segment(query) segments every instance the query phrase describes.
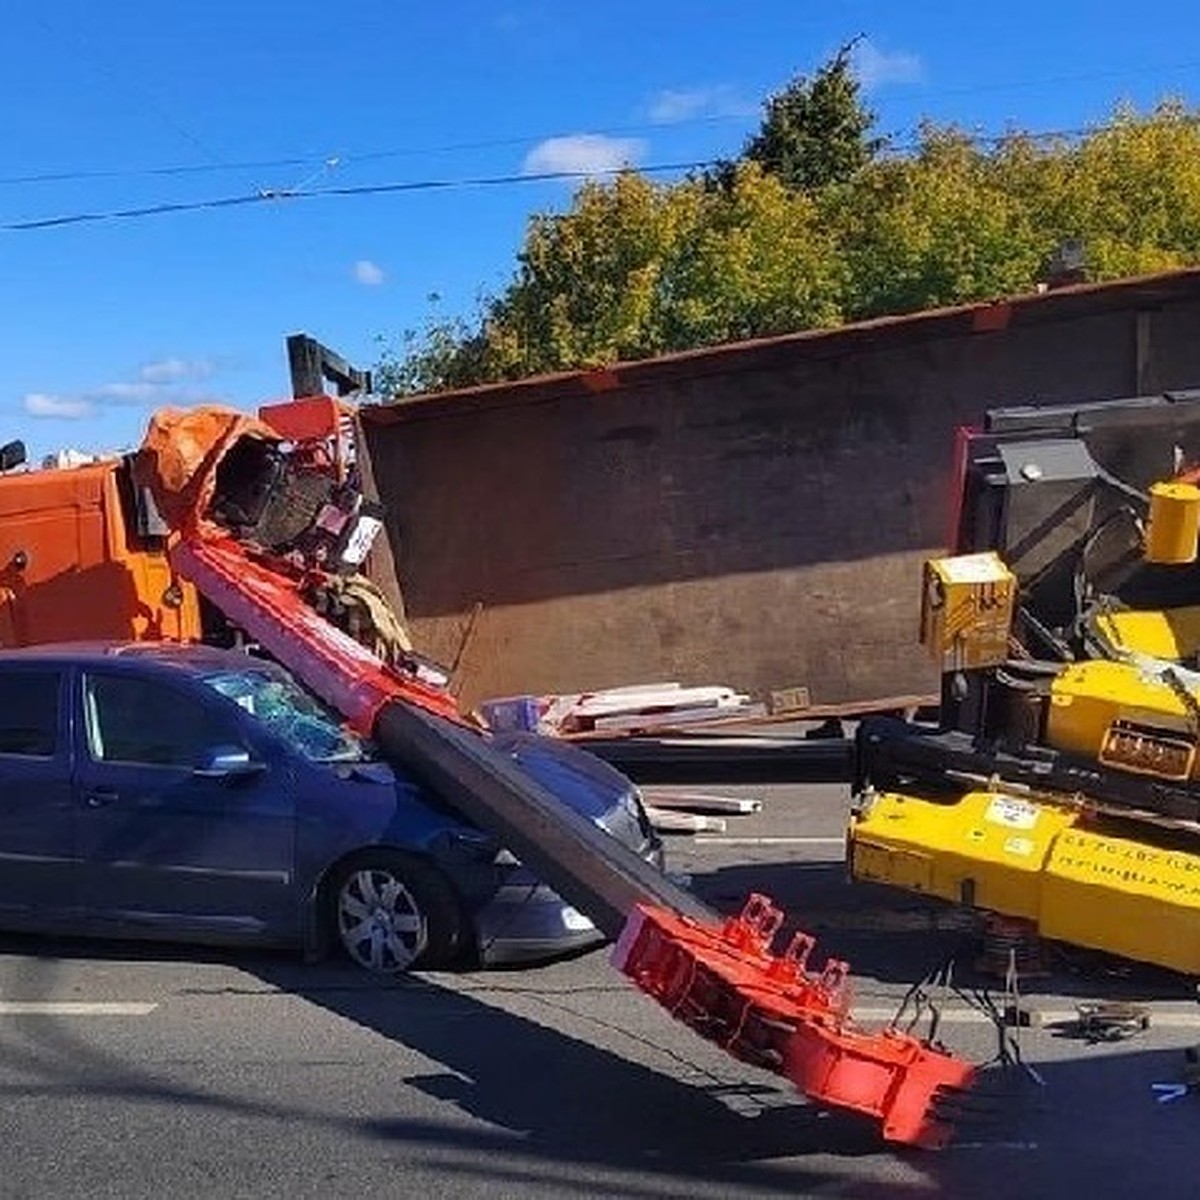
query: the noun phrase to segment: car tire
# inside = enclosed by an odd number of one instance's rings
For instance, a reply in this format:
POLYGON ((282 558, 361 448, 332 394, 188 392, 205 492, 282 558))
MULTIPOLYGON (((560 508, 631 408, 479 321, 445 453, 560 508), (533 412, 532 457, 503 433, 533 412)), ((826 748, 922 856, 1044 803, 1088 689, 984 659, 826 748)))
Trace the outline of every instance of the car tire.
POLYGON ((451 966, 462 957, 465 939, 465 924, 457 894, 445 876, 430 862, 396 851, 379 850, 362 853, 344 866, 335 877, 328 894, 328 915, 331 936, 351 961, 374 974, 395 975, 417 968, 434 969, 451 966))

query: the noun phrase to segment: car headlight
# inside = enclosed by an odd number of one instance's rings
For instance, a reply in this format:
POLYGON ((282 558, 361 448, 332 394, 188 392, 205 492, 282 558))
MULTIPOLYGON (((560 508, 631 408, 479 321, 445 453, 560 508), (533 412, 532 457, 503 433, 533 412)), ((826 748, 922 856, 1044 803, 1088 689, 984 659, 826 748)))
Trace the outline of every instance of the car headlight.
POLYGON ((570 932, 581 932, 591 930, 595 928, 592 921, 576 909, 570 906, 564 906, 562 913, 563 926, 570 932))

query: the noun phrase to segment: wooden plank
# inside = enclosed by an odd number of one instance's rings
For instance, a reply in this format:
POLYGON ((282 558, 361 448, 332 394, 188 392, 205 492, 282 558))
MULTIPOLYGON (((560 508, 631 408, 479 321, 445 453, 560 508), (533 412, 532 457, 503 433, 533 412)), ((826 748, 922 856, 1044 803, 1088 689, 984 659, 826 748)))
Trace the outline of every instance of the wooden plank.
POLYGON ((703 814, 722 815, 748 815, 762 811, 762 801, 758 799, 715 795, 707 793, 685 792, 666 792, 656 789, 642 788, 642 795, 645 803, 660 809, 671 809, 703 814))
MULTIPOLYGON (((853 719, 866 716, 895 713, 912 714, 921 709, 933 709, 940 705, 940 696, 927 695, 904 695, 835 704, 813 705, 805 709, 779 714, 768 714, 759 706, 745 706, 756 710, 751 712, 722 713, 704 722, 705 729, 716 727, 728 728, 731 733, 738 731, 738 727, 752 728, 798 722, 817 721, 829 718, 853 719)), ((589 731, 569 734, 572 740, 587 739, 589 731)), ((598 736, 601 731, 596 731, 592 736, 598 736)), ((668 730, 658 729, 660 733, 668 730)))
POLYGON ((772 715, 779 715, 811 708, 811 697, 809 689, 804 686, 794 686, 771 691, 769 699, 769 710, 772 715))
POLYGON ((702 725, 706 728, 712 724, 727 721, 731 716, 738 715, 743 721, 754 715, 765 715, 765 710, 760 706, 741 705, 737 708, 727 707, 692 708, 651 713, 635 713, 596 718, 592 724, 596 732, 612 733, 649 730, 680 729, 702 725))
POLYGON ((697 833, 701 832, 720 833, 725 832, 727 825, 723 818, 664 809, 645 805, 647 816, 653 828, 660 832, 678 832, 697 833))
POLYGON ((588 695, 570 708, 567 715, 575 719, 599 718, 639 712, 648 710, 709 708, 735 704, 749 699, 724 686, 705 686, 690 688, 660 688, 629 692, 600 692, 588 695))

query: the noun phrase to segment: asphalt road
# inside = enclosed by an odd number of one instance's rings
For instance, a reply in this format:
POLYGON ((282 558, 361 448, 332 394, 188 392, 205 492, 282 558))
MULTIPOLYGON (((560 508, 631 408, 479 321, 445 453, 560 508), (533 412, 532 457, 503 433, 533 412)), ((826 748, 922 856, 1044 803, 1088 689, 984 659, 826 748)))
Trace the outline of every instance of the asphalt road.
MULTIPOLYGON (((881 1143, 871 1122, 809 1107, 782 1079, 750 1070, 700 1040, 613 973, 603 952, 529 971, 426 976, 380 986, 337 964, 306 968, 289 956, 10 939, 0 943, 0 1197, 147 1196, 697 1197, 766 1196, 913 1197, 1200 1197, 1200 1096, 1156 1104, 1149 1085, 1179 1077, 1183 1048, 1200 1040, 1200 1010, 1182 979, 1146 972, 1119 974, 1075 962, 1028 986, 1027 1002, 1048 1024, 1020 1032, 1020 1048, 1042 1084, 1019 1072, 1003 1074, 997 1114, 943 1153, 897 1152, 881 1143), (1120 996, 1150 1003, 1151 1029, 1114 1045, 1084 1045, 1054 1026, 1081 1000, 1120 996)), ((820 935, 819 950, 849 958, 856 976, 856 1012, 868 1023, 884 1021, 910 983, 961 946, 963 932, 906 899, 841 882, 839 837, 846 795, 835 787, 741 789, 765 799, 762 815, 730 819, 726 835, 671 838, 671 866, 689 872, 705 897, 729 909, 751 888, 768 892, 820 935)), ((949 1002, 941 1035, 955 1048, 983 1062, 996 1052, 996 1032, 968 1004, 949 1002)), ((970 957, 963 952, 958 979, 970 982, 970 957)))

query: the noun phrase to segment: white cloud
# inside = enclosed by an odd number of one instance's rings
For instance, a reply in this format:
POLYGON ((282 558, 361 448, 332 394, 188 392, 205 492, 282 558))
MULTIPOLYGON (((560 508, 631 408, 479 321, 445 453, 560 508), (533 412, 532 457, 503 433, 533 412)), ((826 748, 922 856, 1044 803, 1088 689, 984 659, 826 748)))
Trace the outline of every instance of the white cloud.
POLYGON ((164 407, 169 406, 184 407, 224 402, 219 395, 208 388, 192 386, 169 386, 138 381, 109 383, 83 393, 81 399, 92 406, 121 405, 142 405, 150 407, 164 407))
POLYGON ((208 378, 215 369, 215 365, 209 360, 186 360, 175 357, 170 357, 145 364, 139 369, 138 376, 141 381, 154 384, 164 384, 187 379, 198 380, 208 378))
POLYGON ((607 174, 635 164, 645 152, 646 143, 639 139, 623 139, 591 134, 578 134, 545 140, 529 152, 521 169, 525 175, 558 174, 607 174))
POLYGON ((731 117, 752 115, 757 112, 757 106, 739 97, 729 85, 716 86, 677 90, 662 90, 651 100, 648 110, 648 118, 656 124, 673 124, 706 117, 731 117))
POLYGON ((137 381, 139 382, 118 382, 101 385, 88 393, 88 397, 101 402, 110 401, 118 403, 145 403, 154 399, 164 391, 163 385, 155 382, 137 381))
POLYGON ((365 286, 379 286, 384 282, 386 277, 383 269, 371 260, 361 259, 355 262, 353 269, 353 276, 356 282, 365 286))
POLYGON ((856 74, 864 89, 870 90, 893 84, 912 84, 922 82, 924 75, 923 65, 918 55, 905 51, 885 52, 868 40, 858 41, 853 51, 853 61, 856 74))
POLYGON ((45 393, 28 393, 23 398, 23 407, 29 415, 41 418, 80 419, 91 415, 94 410, 92 404, 87 399, 67 397, 45 393))
POLYGON ((217 360, 168 358, 145 363, 135 371, 132 378, 107 383, 70 393, 30 392, 21 399, 25 412, 35 417, 79 419, 94 415, 109 406, 128 405, 154 407, 174 406, 187 407, 211 403, 223 403, 222 398, 202 382, 218 369, 217 360))

